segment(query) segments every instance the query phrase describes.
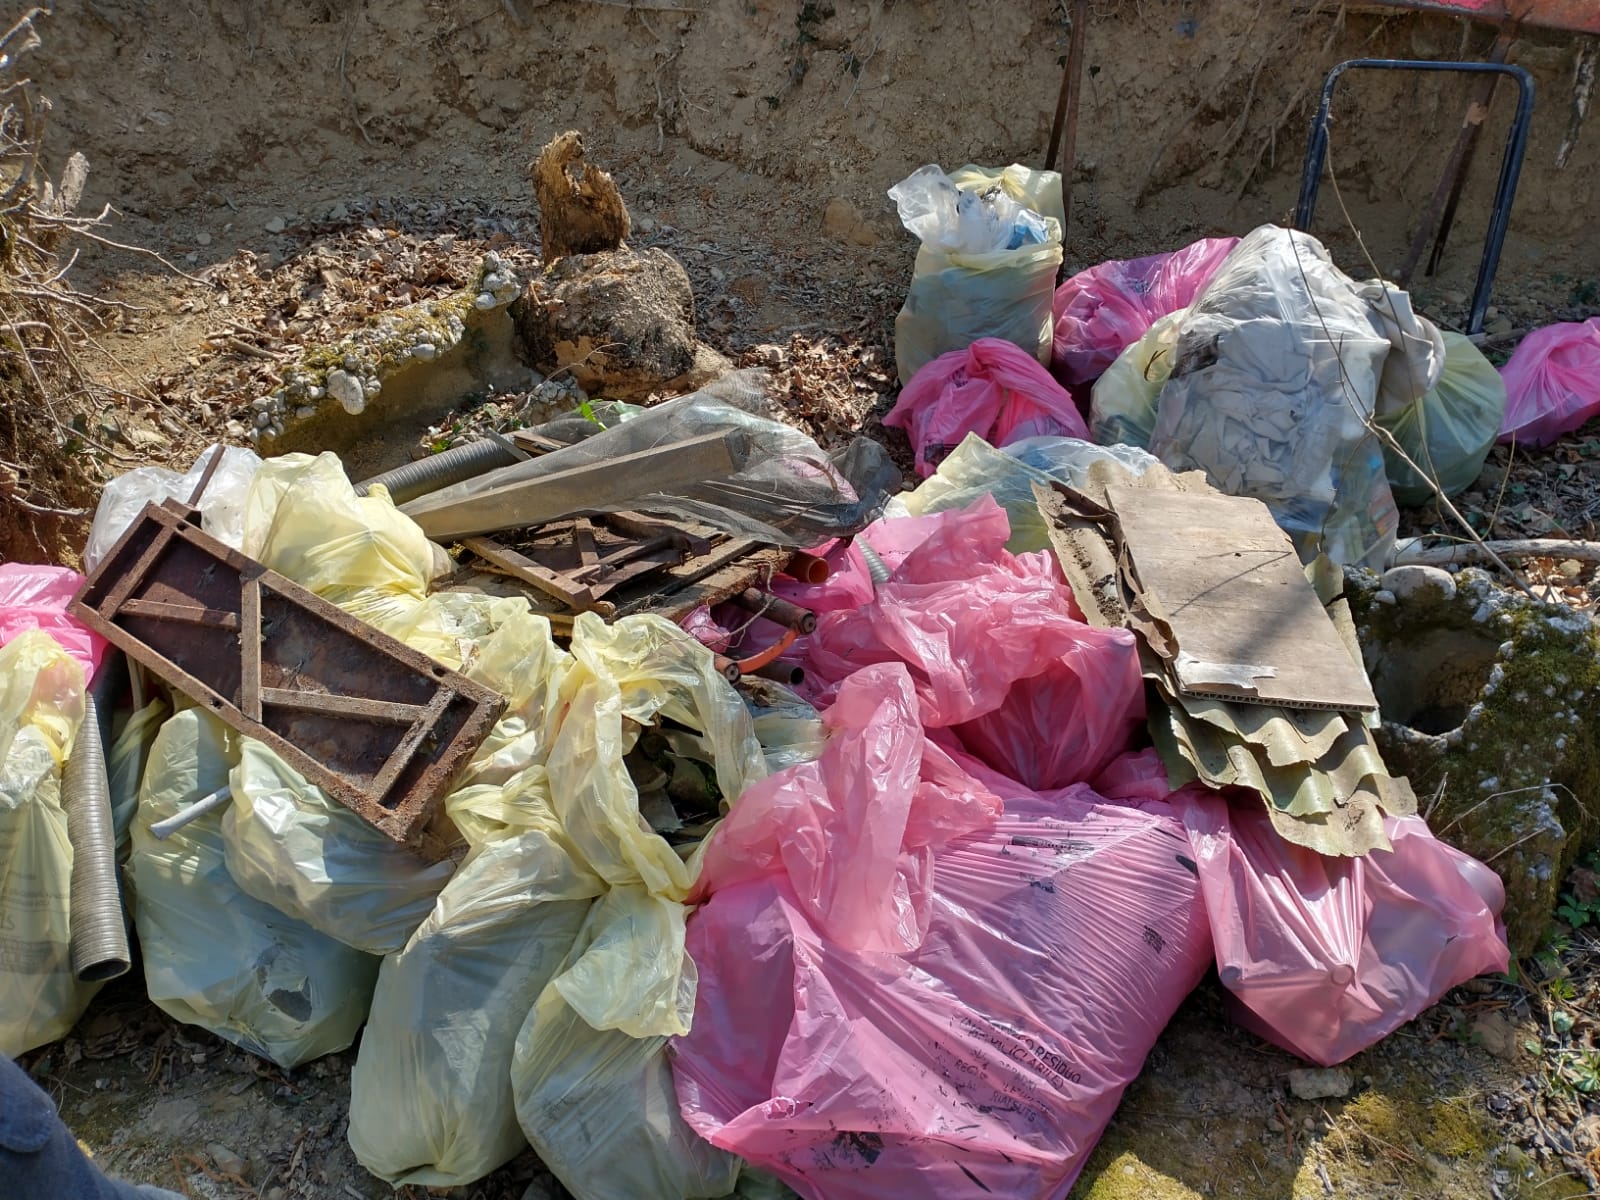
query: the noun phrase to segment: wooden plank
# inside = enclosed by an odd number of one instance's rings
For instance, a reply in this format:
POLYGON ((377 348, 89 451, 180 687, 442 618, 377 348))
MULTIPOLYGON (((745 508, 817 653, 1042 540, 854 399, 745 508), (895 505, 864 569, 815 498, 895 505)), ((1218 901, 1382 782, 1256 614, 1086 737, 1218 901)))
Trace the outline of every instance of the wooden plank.
POLYGON ((625 510, 604 514, 601 519, 604 524, 620 533, 636 538, 666 537, 682 541, 691 555, 701 555, 709 552, 713 544, 712 540, 694 533, 683 527, 666 519, 649 517, 633 511, 625 510))
POLYGON ((575 513, 681 487, 710 478, 723 478, 736 472, 744 462, 748 440, 741 432, 732 430, 701 436, 506 484, 471 496, 448 500, 424 496, 401 507, 431 538, 458 538, 505 529, 540 525, 575 513))
POLYGON ((682 549, 668 545, 661 545, 649 553, 640 555, 624 565, 585 582, 599 595, 606 595, 634 579, 652 574, 680 564, 685 560, 686 554, 682 549))
POLYGON ((419 718, 426 710, 419 705, 354 696, 267 687, 259 689, 259 702, 273 708, 359 718, 394 725, 406 725, 419 718))
POLYGON ((592 590, 489 538, 471 537, 463 540, 463 546, 503 573, 526 583, 577 611, 594 611, 609 617, 616 609, 608 602, 600 600, 592 590))
POLYGON ((241 618, 239 614, 217 609, 134 598, 123 601, 118 610, 120 615, 131 617, 140 617, 237 631, 241 626, 241 618))

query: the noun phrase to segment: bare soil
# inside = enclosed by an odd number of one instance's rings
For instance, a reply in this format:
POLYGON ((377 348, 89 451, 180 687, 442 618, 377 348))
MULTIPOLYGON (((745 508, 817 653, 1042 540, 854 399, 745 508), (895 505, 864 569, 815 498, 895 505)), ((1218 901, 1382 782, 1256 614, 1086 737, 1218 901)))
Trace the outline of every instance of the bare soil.
MULTIPOLYGON (((695 291, 698 335, 736 360, 776 367, 796 420, 830 443, 877 424, 892 401, 892 327, 915 252, 883 193, 920 164, 1041 162, 1067 42, 1067 4, 1045 0, 970 6, 927 0, 815 3, 792 0, 173 0, 79 0, 46 23, 32 72, 55 102, 45 164, 54 176, 73 149, 90 156, 88 207, 115 205, 117 238, 160 251, 181 275, 143 256, 88 247, 72 277, 126 307, 90 353, 121 399, 87 419, 107 454, 85 452, 78 466, 91 482, 145 461, 188 463, 211 440, 241 441, 250 406, 288 361, 381 311, 461 285, 486 249, 532 264, 541 252, 526 164, 554 133, 581 129, 590 159, 613 173, 634 216, 633 245, 664 248, 685 264, 695 291)), ((1162 1039, 1073 1195, 1077 1197, 1572 1197, 1594 1189, 1600 1112, 1564 1065, 1594 1052, 1596 956, 1581 933, 1548 966, 1512 982, 1464 990, 1352 1064, 1356 1092, 1321 1105, 1292 1100, 1283 1083, 1295 1061, 1229 1025, 1214 981, 1197 992, 1162 1039), (1553 1012, 1576 1018, 1556 1035, 1553 1012)), ((1482 57, 1492 31, 1457 21, 1332 0, 1093 0, 1067 268, 1286 220, 1295 200, 1307 125, 1325 70, 1348 57, 1482 57)), ((81 1137, 113 1172, 201 1197, 379 1197, 391 1191, 356 1165, 344 1139, 351 1051, 287 1074, 152 1010, 136 975, 104 991, 73 1036, 29 1060, 81 1137)), ((1565 168, 1554 163, 1571 118, 1575 38, 1529 30, 1512 57, 1535 73, 1540 99, 1494 300, 1503 347, 1528 327, 1600 313, 1600 240, 1593 232, 1600 130, 1585 127, 1565 168)), ((1357 275, 1365 248, 1386 272, 1397 264, 1454 138, 1467 91, 1460 81, 1369 74, 1342 83, 1316 231, 1357 275)), ((1592 531, 1591 443, 1575 437, 1545 455, 1493 461, 1471 504, 1497 532, 1592 531)), ((1490 119, 1441 273, 1414 288, 1422 311, 1458 327, 1474 273, 1510 105, 1503 94, 1490 119)), ((530 1154, 456 1196, 478 1200, 564 1194, 530 1154)), ((69 558, 87 527, 39 533, 0 511, 0 556, 69 558)), ((361 451, 363 474, 402 459, 420 431, 377 431, 361 451)))

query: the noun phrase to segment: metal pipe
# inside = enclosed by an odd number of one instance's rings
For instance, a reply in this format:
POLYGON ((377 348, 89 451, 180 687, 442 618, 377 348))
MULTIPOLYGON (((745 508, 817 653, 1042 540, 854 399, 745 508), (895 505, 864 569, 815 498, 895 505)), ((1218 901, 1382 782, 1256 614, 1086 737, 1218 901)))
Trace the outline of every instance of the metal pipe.
POLYGON ((108 650, 92 687, 86 694, 84 720, 63 771, 61 797, 74 859, 70 879, 70 956, 73 973, 80 981, 93 982, 114 979, 130 970, 131 958, 116 865, 116 847, 106 763, 106 748, 109 743, 109 715, 120 674, 121 654, 108 650))
POLYGON ((1328 150, 1328 137, 1333 91, 1340 77, 1350 69, 1442 71, 1476 74, 1493 72, 1512 76, 1519 88, 1517 108, 1510 127, 1466 330, 1472 338, 1480 334, 1500 256, 1525 152, 1534 101, 1534 82, 1530 73, 1520 66, 1498 63, 1378 59, 1356 59, 1336 65, 1326 76, 1317 113, 1313 120, 1294 220, 1295 229, 1309 230, 1328 150))
POLYGON ((171 816, 151 825, 150 832, 157 840, 164 840, 188 824, 225 805, 231 798, 231 788, 226 785, 197 800, 171 816))
POLYGON ((365 496, 373 485, 383 485, 397 506, 424 495, 519 461, 517 452, 505 444, 485 437, 400 466, 354 485, 357 494, 365 496))
POLYGON ((802 684, 805 677, 803 668, 793 663, 774 662, 756 669, 749 674, 774 681, 793 687, 802 684))
POLYGON ((751 614, 762 616, 772 621, 804 634, 810 634, 815 630, 817 619, 814 612, 777 596, 764 593, 755 588, 748 588, 743 592, 730 597, 733 602, 751 614))

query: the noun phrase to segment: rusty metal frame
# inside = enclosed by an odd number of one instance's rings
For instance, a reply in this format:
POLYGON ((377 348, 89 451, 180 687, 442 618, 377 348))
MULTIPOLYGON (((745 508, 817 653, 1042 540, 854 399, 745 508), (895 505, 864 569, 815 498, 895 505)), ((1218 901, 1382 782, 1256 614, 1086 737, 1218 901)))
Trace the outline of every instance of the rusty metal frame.
POLYGON ((316 785, 393 840, 431 851, 428 827, 452 782, 499 717, 505 702, 498 694, 351 616, 293 581, 208 536, 193 523, 194 510, 172 500, 163 505, 149 504, 83 585, 70 612, 235 730, 264 742, 316 785))

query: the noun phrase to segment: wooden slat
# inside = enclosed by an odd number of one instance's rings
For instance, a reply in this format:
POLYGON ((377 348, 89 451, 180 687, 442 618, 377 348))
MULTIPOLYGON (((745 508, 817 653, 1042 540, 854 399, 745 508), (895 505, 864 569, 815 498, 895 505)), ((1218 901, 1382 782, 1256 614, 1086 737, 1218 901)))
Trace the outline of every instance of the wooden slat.
POLYGON ((240 615, 228 611, 197 606, 134 598, 123 601, 119 608, 120 616, 139 617, 231 630, 240 629, 240 615))
POLYGON ((427 710, 418 705, 360 697, 298 691, 271 687, 261 687, 257 692, 261 704, 273 708, 340 716, 356 717, 396 725, 408 725, 427 710))
POLYGON ((476 494, 445 502, 425 496, 402 507, 431 538, 454 538, 506 529, 540 525, 582 511, 733 474, 741 467, 746 454, 747 440, 738 430, 700 436, 507 484, 476 494))
POLYGON ((259 576, 250 576, 242 580, 241 599, 241 611, 239 621, 241 654, 240 707, 245 716, 252 721, 260 722, 262 714, 261 679, 261 596, 259 576))
POLYGON ((369 785, 370 791, 381 805, 388 790, 415 755, 422 742, 455 698, 455 692, 442 686, 425 709, 421 710, 404 737, 369 785))
POLYGON ((612 615, 615 606, 598 599, 592 590, 489 538, 473 537, 464 539, 463 545, 474 554, 503 573, 526 583, 577 611, 595 611, 604 616, 612 615))

